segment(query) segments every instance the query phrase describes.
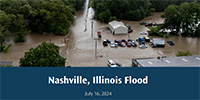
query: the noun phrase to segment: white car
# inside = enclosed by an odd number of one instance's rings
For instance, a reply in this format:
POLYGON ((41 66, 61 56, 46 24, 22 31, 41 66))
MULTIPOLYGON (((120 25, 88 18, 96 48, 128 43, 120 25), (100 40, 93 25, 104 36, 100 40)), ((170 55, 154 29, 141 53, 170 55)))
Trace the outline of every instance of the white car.
POLYGON ((140 35, 147 35, 147 32, 140 32, 140 35))
POLYGON ((114 48, 116 46, 114 42, 111 42, 110 45, 111 48, 114 48))
POLYGON ((148 48, 148 46, 144 45, 140 45, 139 48, 148 48))
POLYGON ((111 67, 118 67, 118 65, 112 60, 108 60, 108 66, 111 67))

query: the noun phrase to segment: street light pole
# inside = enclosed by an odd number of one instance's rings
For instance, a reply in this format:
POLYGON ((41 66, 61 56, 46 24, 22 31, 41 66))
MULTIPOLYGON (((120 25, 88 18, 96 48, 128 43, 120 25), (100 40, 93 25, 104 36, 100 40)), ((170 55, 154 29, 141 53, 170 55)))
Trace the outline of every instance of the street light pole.
POLYGON ((98 38, 94 38, 95 42, 95 59, 97 59, 97 42, 98 38))
POLYGON ((93 21, 92 19, 91 26, 91 38, 93 38, 93 21))

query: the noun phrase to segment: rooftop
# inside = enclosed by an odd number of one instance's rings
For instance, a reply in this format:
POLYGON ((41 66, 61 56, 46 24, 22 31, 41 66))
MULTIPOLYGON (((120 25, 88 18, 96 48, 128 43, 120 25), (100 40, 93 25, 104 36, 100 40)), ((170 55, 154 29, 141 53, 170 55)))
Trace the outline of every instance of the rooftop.
POLYGON ((0 67, 3 66, 8 65, 12 65, 12 61, 0 61, 0 67))
POLYGON ((195 55, 197 56, 190 56, 174 57, 165 58, 157 59, 138 59, 137 62, 143 67, 189 67, 187 66, 192 67, 200 67, 200 55, 195 55))
POLYGON ((123 22, 115 21, 111 21, 113 22, 109 22, 109 26, 110 24, 114 29, 120 27, 120 26, 125 27, 126 27, 123 22))

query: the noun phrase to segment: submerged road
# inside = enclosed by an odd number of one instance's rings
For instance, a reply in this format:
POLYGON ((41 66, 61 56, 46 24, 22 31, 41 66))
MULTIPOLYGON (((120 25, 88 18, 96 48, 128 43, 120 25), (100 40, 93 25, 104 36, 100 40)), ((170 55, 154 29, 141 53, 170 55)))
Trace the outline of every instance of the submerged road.
MULTIPOLYGON (((188 50, 194 55, 200 55, 200 38, 194 38, 174 36, 166 39, 166 41, 170 40, 174 42, 176 46, 169 46, 167 43, 165 48, 154 48, 148 47, 147 49, 131 48, 126 47, 124 48, 120 47, 116 48, 104 47, 102 45, 102 40, 106 39, 110 39, 111 41, 125 39, 135 39, 139 37, 144 37, 138 33, 145 32, 149 29, 139 24, 141 22, 151 22, 162 23, 164 20, 159 16, 163 13, 152 13, 152 16, 147 17, 140 21, 134 21, 120 20, 132 27, 133 31, 130 35, 113 35, 108 29, 106 23, 102 23, 97 20, 93 20, 93 39, 91 36, 91 27, 92 19, 94 15, 94 10, 91 8, 88 9, 88 4, 89 0, 86 1, 84 8, 76 13, 75 17, 76 19, 73 25, 71 26, 70 31, 69 38, 65 38, 68 36, 59 36, 51 34, 40 34, 32 33, 26 35, 26 42, 22 43, 14 43, 14 38, 17 36, 11 36, 5 43, 4 45, 13 44, 8 53, 0 53, 0 61, 12 61, 13 66, 19 66, 19 60, 23 57, 25 52, 26 52, 31 48, 35 48, 43 42, 50 42, 57 44, 60 48, 60 54, 67 59, 66 62, 66 66, 80 67, 84 66, 89 67, 103 67, 107 66, 107 60, 111 59, 120 63, 125 66, 131 66, 131 59, 135 58, 139 58, 152 57, 156 58, 160 56, 174 57, 177 51, 183 51, 188 50), (96 38, 99 30, 102 34, 102 39, 99 39, 97 43, 97 59, 95 59, 95 42, 94 38, 96 38), (65 39, 67 44, 63 46, 64 40, 65 39)), ((154 37, 150 36, 150 38, 157 38, 159 37, 154 37)))

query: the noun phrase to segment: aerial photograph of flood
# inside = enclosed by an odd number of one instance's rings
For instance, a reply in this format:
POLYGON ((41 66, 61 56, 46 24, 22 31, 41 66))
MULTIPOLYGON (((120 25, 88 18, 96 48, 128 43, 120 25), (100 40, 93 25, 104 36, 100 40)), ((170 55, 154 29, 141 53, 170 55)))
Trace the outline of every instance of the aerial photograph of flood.
POLYGON ((200 0, 117 0, 0 0, 0 66, 7 67, 152 67, 189 66, 200 67, 200 0))

